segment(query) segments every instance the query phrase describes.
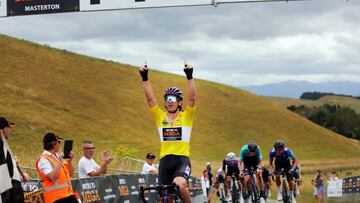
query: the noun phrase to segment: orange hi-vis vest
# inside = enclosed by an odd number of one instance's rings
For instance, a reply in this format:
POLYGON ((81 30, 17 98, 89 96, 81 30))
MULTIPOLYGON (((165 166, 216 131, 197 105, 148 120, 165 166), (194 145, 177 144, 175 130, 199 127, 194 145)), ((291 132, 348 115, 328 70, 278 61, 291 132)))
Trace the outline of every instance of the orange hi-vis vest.
POLYGON ((74 194, 73 191, 70 180, 70 166, 67 161, 64 161, 59 172, 58 176, 55 180, 55 181, 50 180, 47 176, 40 171, 38 167, 38 163, 41 157, 47 159, 50 163, 53 169, 59 164, 59 161, 51 156, 45 153, 44 152, 38 160, 37 159, 36 166, 37 170, 41 177, 44 194, 45 203, 52 203, 57 200, 62 199, 74 194))

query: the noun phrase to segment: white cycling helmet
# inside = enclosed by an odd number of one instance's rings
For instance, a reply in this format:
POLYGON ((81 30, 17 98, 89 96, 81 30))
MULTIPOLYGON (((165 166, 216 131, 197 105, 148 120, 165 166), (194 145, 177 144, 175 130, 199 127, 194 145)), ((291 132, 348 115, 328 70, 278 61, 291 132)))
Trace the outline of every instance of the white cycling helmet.
POLYGON ((231 152, 230 151, 227 155, 227 160, 234 160, 236 156, 235 157, 235 153, 231 152))

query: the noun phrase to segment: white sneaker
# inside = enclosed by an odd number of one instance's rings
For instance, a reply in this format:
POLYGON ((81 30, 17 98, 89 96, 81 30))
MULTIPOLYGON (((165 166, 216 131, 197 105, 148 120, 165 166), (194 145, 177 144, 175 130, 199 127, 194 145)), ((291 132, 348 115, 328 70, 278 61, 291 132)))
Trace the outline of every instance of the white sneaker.
POLYGON ((271 190, 268 190, 268 197, 271 197, 271 190))
POLYGON ((226 199, 226 201, 229 201, 227 202, 232 201, 232 198, 230 194, 226 199))
POLYGON ((281 192, 280 194, 279 192, 277 195, 277 200, 280 201, 283 199, 282 196, 281 192))
POLYGON ((244 199, 242 195, 242 193, 240 193, 240 203, 244 203, 244 199))
POLYGON ((260 199, 260 203, 266 203, 265 199, 262 197, 260 199))
POLYGON ((298 195, 300 194, 299 189, 299 187, 296 192, 297 196, 298 195))

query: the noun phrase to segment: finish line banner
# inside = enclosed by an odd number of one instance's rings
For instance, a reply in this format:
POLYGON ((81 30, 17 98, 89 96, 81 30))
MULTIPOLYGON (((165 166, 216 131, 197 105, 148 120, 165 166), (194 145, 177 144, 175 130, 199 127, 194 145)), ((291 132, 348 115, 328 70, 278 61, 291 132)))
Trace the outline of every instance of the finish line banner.
POLYGON ((80 5, 80 11, 114 10, 123 9, 149 8, 172 7, 188 6, 211 5, 211 0, 81 0, 80 5))
MULTIPOLYGON (((79 0, 7 0, 7 16, 27 15, 36 14, 44 14, 55 13, 72 12, 79 11, 79 0)), ((0 6, 0 16, 2 16, 2 9, 0 6)), ((6 1, 4 0, 0 0, 1 1, 6 1)))

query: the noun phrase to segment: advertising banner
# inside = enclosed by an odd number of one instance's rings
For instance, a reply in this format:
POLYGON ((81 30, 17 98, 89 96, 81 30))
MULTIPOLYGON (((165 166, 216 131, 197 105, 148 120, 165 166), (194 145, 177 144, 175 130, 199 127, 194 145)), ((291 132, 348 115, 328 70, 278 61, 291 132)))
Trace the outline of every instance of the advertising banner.
POLYGON ((342 179, 337 179, 339 180, 330 180, 327 188, 327 196, 330 197, 341 197, 342 195, 342 183, 343 183, 342 179))
MULTIPOLYGON (((139 191, 141 186, 148 187, 153 187, 157 185, 157 175, 124 174, 118 174, 120 175, 103 176, 92 178, 78 179, 74 179, 71 181, 74 192, 78 195, 82 203, 139 203, 139 191)), ((25 203, 44 203, 43 195, 43 191, 41 187, 40 181, 35 181, 35 180, 23 184, 23 188, 25 192, 25 203)), ((197 194, 201 194, 201 188, 196 178, 191 177, 189 180, 189 190, 193 198, 196 198, 197 194)), ((158 193, 155 189, 150 191, 146 191, 144 195, 146 200, 149 202, 159 202, 158 193)))
POLYGON ((7 0, 0 0, 0 17, 3 17, 7 16, 7 0))
POLYGON ((70 12, 79 11, 79 0, 7 0, 7 16, 25 15, 38 14, 60 13, 65 12, 70 12))
POLYGON ((354 177, 344 178, 343 181, 343 193, 360 193, 360 176, 356 176, 354 177))
POLYGON ((169 7, 200 5, 211 5, 212 0, 120 0, 81 0, 80 5, 80 11, 85 11, 106 10, 125 9, 146 8, 169 7))

